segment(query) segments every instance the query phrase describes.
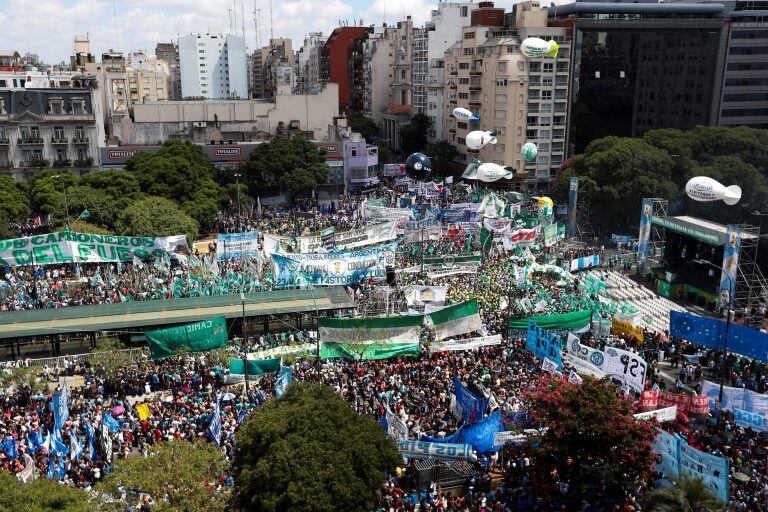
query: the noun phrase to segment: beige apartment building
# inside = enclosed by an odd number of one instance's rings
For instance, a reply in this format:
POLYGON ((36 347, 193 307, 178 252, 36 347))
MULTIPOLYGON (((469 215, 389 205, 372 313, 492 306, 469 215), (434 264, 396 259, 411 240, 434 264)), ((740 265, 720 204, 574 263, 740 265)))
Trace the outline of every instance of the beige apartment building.
POLYGON ((447 50, 445 57, 446 84, 444 88, 443 137, 459 149, 458 163, 466 164, 475 159, 515 168, 516 176, 510 187, 519 190, 545 189, 555 177, 564 155, 569 67, 569 50, 565 41, 565 27, 547 27, 547 12, 533 2, 517 3, 510 14, 488 2, 482 2, 471 14, 472 24, 463 29, 462 39, 447 50), (533 36, 559 40, 563 46, 557 58, 529 59, 520 52, 521 40, 533 36), (468 149, 465 143, 467 134, 474 130, 495 131, 499 142, 476 151, 468 149), (455 107, 465 107, 480 115, 479 123, 471 124, 454 119, 452 112, 455 107), (520 154, 524 142, 535 142, 540 149, 536 162, 526 163, 520 154))

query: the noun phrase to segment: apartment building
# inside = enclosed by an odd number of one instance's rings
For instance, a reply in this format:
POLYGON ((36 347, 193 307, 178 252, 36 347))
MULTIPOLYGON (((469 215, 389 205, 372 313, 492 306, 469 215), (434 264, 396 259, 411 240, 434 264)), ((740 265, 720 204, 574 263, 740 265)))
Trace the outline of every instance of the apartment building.
POLYGON ((126 77, 128 84, 129 98, 130 104, 149 101, 169 100, 170 68, 169 64, 153 55, 142 52, 130 52, 126 60, 126 77))
POLYGON ((298 52, 298 64, 297 83, 300 88, 307 90, 318 86, 320 82, 320 67, 321 63, 320 54, 321 49, 326 39, 321 32, 310 32, 304 39, 303 45, 298 52))
POLYGON ((179 38, 179 51, 181 74, 181 89, 183 98, 229 99, 248 98, 246 67, 245 41, 243 37, 231 35, 190 34, 179 38))
POLYGON ((181 82, 179 60, 179 51, 177 43, 157 43, 155 50, 156 58, 165 62, 168 66, 168 82, 167 87, 168 95, 168 99, 172 100, 181 99, 181 82))
POLYGON ((363 45, 365 39, 369 33, 373 31, 372 27, 352 26, 336 27, 320 50, 321 65, 320 70, 320 83, 334 83, 338 84, 340 112, 362 111, 365 93, 365 71, 363 45))

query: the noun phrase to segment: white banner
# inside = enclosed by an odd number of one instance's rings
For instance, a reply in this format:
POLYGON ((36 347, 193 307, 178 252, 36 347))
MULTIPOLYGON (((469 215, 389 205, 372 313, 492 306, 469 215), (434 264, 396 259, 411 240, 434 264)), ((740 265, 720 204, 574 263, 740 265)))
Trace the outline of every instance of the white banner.
POLYGON ((396 239, 396 223, 392 221, 356 229, 335 233, 335 247, 342 249, 353 249, 369 245, 378 244, 396 239))
POLYGON ((387 426, 387 433, 392 437, 397 440, 404 439, 408 439, 408 428, 406 424, 395 414, 387 410, 386 416, 387 426))
POLYGON ((613 347, 606 347, 605 352, 588 347, 580 343, 579 338, 569 333, 565 348, 566 352, 577 358, 587 362, 609 375, 627 384, 637 392, 642 392, 644 388, 644 382, 648 364, 637 354, 613 347))
POLYGON ((636 414, 634 415, 635 419, 642 420, 656 419, 660 423, 667 421, 674 421, 677 416, 677 405, 670 407, 636 414))
POLYGON ((528 437, 526 434, 521 433, 513 431, 503 431, 494 433, 494 445, 499 446, 503 445, 507 443, 514 444, 521 444, 527 441, 528 437))
POLYGON ((438 342, 434 342, 429 345, 429 350, 431 353, 448 351, 456 351, 467 350, 487 346, 499 345, 502 341, 501 335, 493 335, 489 336, 484 336, 465 339, 449 340, 438 342))
POLYGON ((427 277, 431 279, 435 279, 448 276, 462 274, 477 274, 478 270, 477 268, 456 268, 458 269, 444 271, 440 272, 433 272, 427 273, 427 277))
POLYGON ((447 286, 418 286, 414 285, 405 288, 404 293, 407 305, 409 306, 430 304, 435 305, 444 305, 449 287, 447 286))
POLYGON ((412 209, 406 209, 378 206, 374 206, 364 202, 362 206, 362 215, 364 219, 398 220, 406 219, 411 220, 414 218, 412 209))
POLYGON ((292 239, 288 237, 266 233, 263 233, 263 245, 262 252, 266 256, 285 252, 281 249, 281 244, 288 245, 292 244, 292 239))

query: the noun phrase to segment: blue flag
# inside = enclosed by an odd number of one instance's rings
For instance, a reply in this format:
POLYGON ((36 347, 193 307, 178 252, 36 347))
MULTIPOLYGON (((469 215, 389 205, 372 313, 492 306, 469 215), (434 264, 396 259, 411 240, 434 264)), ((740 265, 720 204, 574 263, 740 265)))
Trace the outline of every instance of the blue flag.
POLYGON ((60 456, 58 463, 58 470, 57 477, 60 481, 61 480, 65 477, 65 458, 61 457, 60 456))
POLYGON ((80 459, 82 452, 82 446, 74 432, 70 431, 69 435, 70 437, 70 445, 71 457, 78 460, 80 459))
POLYGON ((118 423, 108 412, 104 412, 102 419, 104 425, 115 433, 119 432, 120 428, 118 423))
POLYGON ((220 414, 219 401, 217 396, 216 403, 214 413, 208 428, 210 434, 212 439, 218 447, 222 436, 222 427, 220 414))
POLYGON ((60 431, 55 428, 53 434, 51 437, 51 454, 53 455, 57 454, 60 455, 64 454, 65 455, 69 453, 69 450, 62 440, 60 431))
POLYGON ((292 371, 290 367, 286 366, 281 366, 279 372, 278 377, 275 383, 275 393, 277 397, 281 397, 292 380, 292 371))
POLYGON ((69 416, 68 406, 69 396, 69 390, 66 379, 65 379, 62 384, 60 393, 53 396, 53 406, 55 423, 57 429, 62 429, 69 416))
POLYGON ((37 445, 34 439, 28 435, 26 439, 26 443, 28 448, 29 453, 33 455, 37 452, 37 445))
POLYGON ((6 436, 4 439, 5 452, 8 457, 15 458, 19 456, 18 450, 17 443, 16 439, 11 436, 6 436))
POLYGON ((55 467, 54 462, 52 457, 50 457, 49 460, 48 466, 47 475, 46 475, 48 479, 53 479, 54 477, 55 471, 55 467))
POLYGON ((455 389, 456 403, 462 408, 462 415, 464 423, 473 423, 482 419, 488 407, 489 399, 478 396, 470 391, 454 376, 453 381, 455 389))

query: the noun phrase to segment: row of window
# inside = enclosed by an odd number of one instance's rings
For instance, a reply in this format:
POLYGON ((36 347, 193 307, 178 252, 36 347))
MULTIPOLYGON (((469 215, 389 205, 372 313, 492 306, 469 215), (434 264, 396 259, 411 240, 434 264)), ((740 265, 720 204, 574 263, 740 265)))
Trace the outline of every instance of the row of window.
MULTIPOLYGON (((23 141, 40 141, 42 140, 40 127, 36 126, 19 126, 19 138, 23 141)), ((75 140, 85 140, 88 136, 88 130, 83 126, 74 126, 74 134, 75 140)), ((64 140, 66 132, 64 126, 53 126, 53 140, 64 140)), ((0 140, 9 140, 9 130, 4 126, 0 126, 0 140)))

